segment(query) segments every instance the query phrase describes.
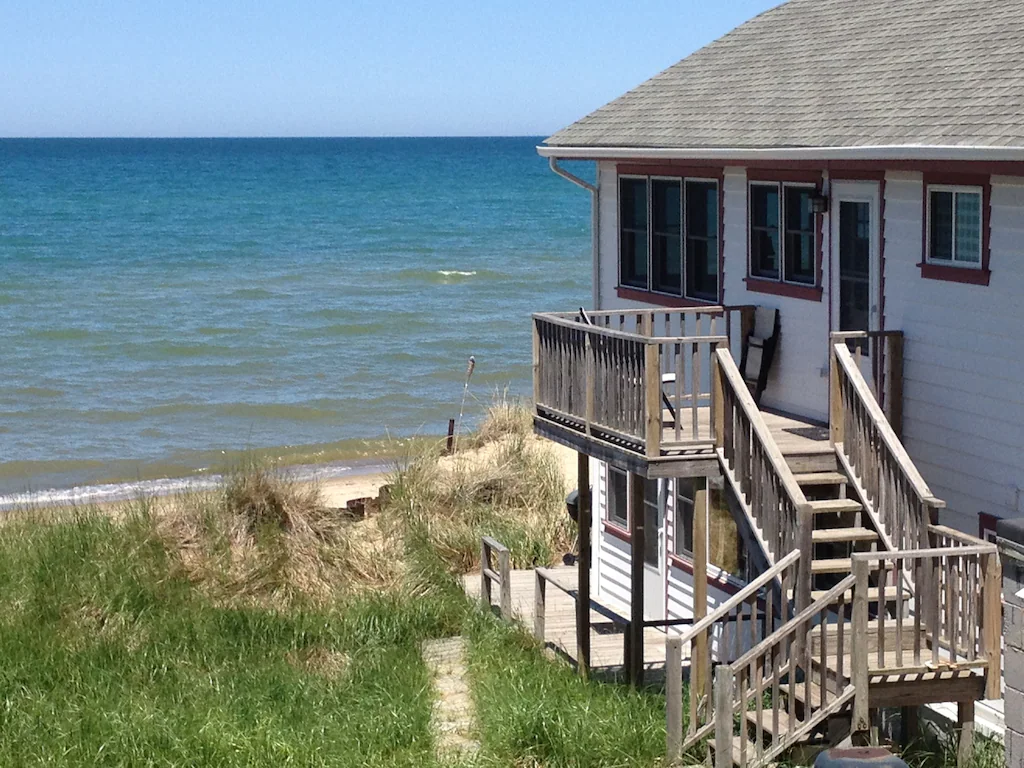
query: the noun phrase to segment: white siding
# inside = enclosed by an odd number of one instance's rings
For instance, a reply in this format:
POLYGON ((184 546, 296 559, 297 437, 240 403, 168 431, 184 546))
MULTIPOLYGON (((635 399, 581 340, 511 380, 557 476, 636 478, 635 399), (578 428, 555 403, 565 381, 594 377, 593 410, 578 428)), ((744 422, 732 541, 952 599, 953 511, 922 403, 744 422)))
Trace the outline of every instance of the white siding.
POLYGON ((616 600, 630 606, 631 599, 630 562, 630 551, 627 543, 604 530, 604 522, 607 518, 608 502, 608 466, 602 462, 598 474, 598 490, 593 519, 595 530, 595 565, 597 569, 597 584, 592 588, 598 599, 602 598, 616 600))
POLYGON ((945 521, 977 534, 977 513, 984 512, 1001 517, 1020 515, 1020 489, 1024 484, 1024 386, 1024 305, 1024 179, 994 178, 991 203, 991 285, 983 286, 923 279, 918 265, 922 259, 923 181, 919 173, 888 173, 886 187, 885 326, 905 332, 905 368, 904 443, 933 491, 950 505, 945 521))

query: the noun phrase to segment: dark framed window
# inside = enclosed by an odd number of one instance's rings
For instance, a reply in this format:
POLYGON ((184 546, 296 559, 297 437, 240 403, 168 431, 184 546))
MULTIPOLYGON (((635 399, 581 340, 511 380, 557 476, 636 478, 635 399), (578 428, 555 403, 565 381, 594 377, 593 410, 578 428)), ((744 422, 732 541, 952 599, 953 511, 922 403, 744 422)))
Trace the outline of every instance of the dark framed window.
POLYGON ((928 187, 928 262, 945 265, 979 269, 982 267, 983 195, 982 189, 973 187, 933 186, 928 187))
POLYGON ((716 302, 719 296, 718 279, 719 253, 718 235, 719 231, 718 185, 714 182, 688 180, 685 185, 686 215, 686 284, 688 297, 716 302))
POLYGON ((619 179, 620 286, 700 301, 717 302, 719 294, 719 186, 718 181, 677 177, 621 175, 619 179))
POLYGON ((620 181, 619 205, 620 209, 620 281, 622 285, 639 288, 648 289, 648 184, 646 178, 622 177, 620 181))
POLYGON ((656 178, 651 181, 652 226, 651 273, 651 290, 658 292, 679 295, 682 289, 682 185, 679 179, 664 179, 656 178))
POLYGON ((675 479, 676 491, 675 506, 674 541, 674 554, 692 556, 693 550, 693 541, 694 491, 694 480, 690 478, 675 479))
POLYGON ((629 521, 628 512, 628 477, 626 473, 613 467, 609 466, 607 475, 608 485, 607 491, 608 499, 607 507, 608 511, 608 520, 627 530, 629 521))
POLYGON ((751 182, 749 189, 750 275, 760 279, 814 286, 817 282, 817 262, 818 236, 816 216, 813 210, 813 200, 817 189, 811 185, 786 184, 777 182, 751 182))

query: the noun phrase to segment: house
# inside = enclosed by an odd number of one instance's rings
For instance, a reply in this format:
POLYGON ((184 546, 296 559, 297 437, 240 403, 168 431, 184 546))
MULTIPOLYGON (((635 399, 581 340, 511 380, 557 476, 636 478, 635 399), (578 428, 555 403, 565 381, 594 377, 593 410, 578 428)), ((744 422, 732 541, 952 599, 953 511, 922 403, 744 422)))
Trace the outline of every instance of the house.
MULTIPOLYGON (((775 685, 774 700, 797 710, 790 725, 757 723, 735 737, 736 762, 765 762, 836 717, 850 717, 856 733, 882 705, 957 701, 962 724, 973 721, 975 699, 999 699, 998 557, 987 541, 997 519, 1020 515, 1024 470, 1024 196, 1024 3, 1006 0, 792 0, 752 20, 546 140, 539 150, 557 172, 592 190, 594 305, 589 311, 534 315, 535 431, 580 451, 580 487, 593 487, 590 514, 582 514, 580 598, 628 605, 633 631, 690 617, 699 625, 756 581, 760 591, 746 622, 721 613, 718 635, 687 636, 695 659, 723 663, 735 709, 775 685), (821 637, 821 690, 800 696, 786 685, 813 676, 801 657, 780 679, 779 658, 747 657, 781 631, 798 648, 829 623, 840 639, 821 637), (736 524, 741 559, 729 572, 708 563, 708 496, 714 496, 736 524), (868 669, 850 669, 869 652, 842 646, 843 625, 861 637, 868 621, 879 626, 868 669), (583 183, 558 163, 578 159, 596 161, 596 184, 583 183), (883 671, 903 682, 885 688, 883 671), (817 618, 790 627, 807 610, 817 618), (746 386, 766 369, 762 386, 746 386)), ((690 679, 711 709, 711 667, 700 660, 690 679)), ((701 715, 699 737, 727 726, 701 715)), ((641 657, 626 661, 635 676, 642 674, 641 657)))

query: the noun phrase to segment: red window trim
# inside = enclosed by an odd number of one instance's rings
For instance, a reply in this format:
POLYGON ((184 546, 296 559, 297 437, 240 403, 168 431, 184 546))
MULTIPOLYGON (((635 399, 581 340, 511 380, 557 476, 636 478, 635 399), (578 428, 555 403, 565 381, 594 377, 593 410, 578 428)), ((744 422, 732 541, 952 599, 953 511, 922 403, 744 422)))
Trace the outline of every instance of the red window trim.
MULTIPOLYGON (((618 178, 622 176, 646 176, 700 179, 714 179, 718 185, 718 247, 719 253, 718 276, 718 298, 714 301, 677 297, 626 287, 617 287, 619 297, 646 302, 666 307, 679 308, 724 304, 724 265, 725 246, 724 241, 724 181, 725 169, 723 165, 638 164, 616 163, 616 197, 618 193, 618 178), (677 300, 681 303, 671 303, 677 300)), ((619 277, 621 275, 621 251, 617 246, 616 253, 616 263, 619 277)), ((618 221, 619 211, 616 203, 617 242, 618 240, 618 221)))
POLYGON ((716 306, 719 302, 712 300, 698 300, 647 291, 640 289, 620 286, 616 288, 616 297, 628 300, 644 302, 655 305, 673 308, 684 308, 710 306, 716 306))
POLYGON ((603 531, 627 543, 631 542, 631 537, 630 533, 623 529, 617 524, 608 520, 603 520, 603 531))
MULTIPOLYGON (((729 581, 728 578, 721 576, 715 577, 708 576, 707 583, 729 594, 737 594, 742 588, 729 581)), ((674 567, 691 576, 694 576, 694 570, 693 563, 686 559, 674 553, 669 553, 668 559, 670 567, 674 567)))
POLYGON ((990 261, 991 257, 991 197, 992 189, 991 176, 980 174, 927 172, 923 174, 922 209, 922 257, 917 266, 921 269, 921 278, 966 284, 989 286, 991 277, 990 261), (982 188, 982 261, 980 269, 977 268, 928 263, 929 189, 932 185, 967 186, 982 188))
MULTIPOLYGON (((817 194, 822 194, 823 172, 818 170, 748 168, 747 173, 747 219, 745 227, 747 239, 747 275, 744 281, 748 291, 775 295, 802 300, 821 302, 823 293, 823 215, 815 215, 817 228, 815 262, 815 284, 806 286, 753 276, 751 270, 750 205, 750 190, 751 182, 765 182, 781 184, 813 184, 817 194)), ((784 264, 780 262, 780 275, 784 270, 784 264)), ((785 239, 780 236, 780 243, 785 239)), ((780 228, 784 225, 780 220, 780 228)))

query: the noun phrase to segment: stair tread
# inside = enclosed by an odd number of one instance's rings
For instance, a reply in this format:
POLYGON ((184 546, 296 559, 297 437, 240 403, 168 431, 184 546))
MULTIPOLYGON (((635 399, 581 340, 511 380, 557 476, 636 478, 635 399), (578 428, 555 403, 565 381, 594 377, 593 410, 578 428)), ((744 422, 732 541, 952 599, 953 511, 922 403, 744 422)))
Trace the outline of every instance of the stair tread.
POLYGON ((858 502, 851 499, 827 499, 808 502, 811 508, 814 513, 851 512, 861 511, 864 507, 858 502))
MULTIPOLYGON (((821 558, 812 560, 811 570, 813 574, 836 573, 852 573, 852 558, 821 558)), ((878 561, 869 561, 869 570, 878 570, 878 561)))
MULTIPOLYGON (((810 685, 810 706, 815 710, 821 708, 821 687, 812 681, 810 685)), ((794 699, 804 705, 808 703, 806 697, 807 690, 805 682, 801 681, 796 684, 792 694, 794 699)), ((789 694, 791 686, 787 683, 779 684, 779 690, 784 693, 789 694)))
MULTIPOLYGON (((764 733, 769 736, 775 735, 773 727, 773 718, 772 711, 766 708, 762 711, 763 715, 762 726, 764 733)), ((779 729, 781 733, 787 733, 790 729, 790 722, 788 713, 780 709, 778 715, 779 729)), ((750 725, 756 727, 757 723, 757 710, 747 710, 745 713, 745 718, 750 725)))
POLYGON ((816 472, 798 473, 794 475, 797 484, 802 486, 848 484, 848 478, 841 472, 825 472, 816 472))
POLYGON ((862 541, 875 541, 879 538, 877 533, 866 528, 860 527, 846 527, 844 528, 837 528, 817 529, 812 532, 812 540, 816 543, 836 543, 862 541))
MULTIPOLYGON (((896 587, 892 586, 886 586, 884 598, 887 601, 892 601, 896 599, 897 593, 896 587)), ((877 587, 873 586, 868 588, 868 600, 874 602, 878 600, 880 595, 877 587)), ((829 590, 812 590, 812 600, 816 600, 826 595, 829 590)), ((853 589, 845 591, 846 604, 852 604, 853 589)), ((904 594, 909 597, 909 592, 904 588, 904 594)))

